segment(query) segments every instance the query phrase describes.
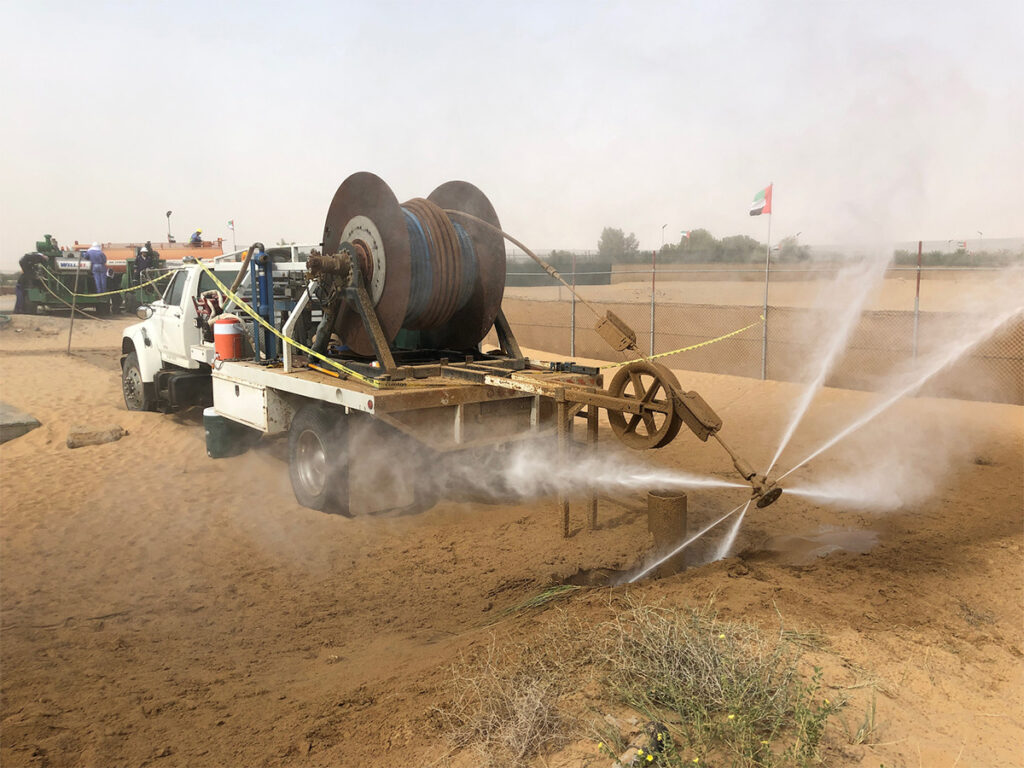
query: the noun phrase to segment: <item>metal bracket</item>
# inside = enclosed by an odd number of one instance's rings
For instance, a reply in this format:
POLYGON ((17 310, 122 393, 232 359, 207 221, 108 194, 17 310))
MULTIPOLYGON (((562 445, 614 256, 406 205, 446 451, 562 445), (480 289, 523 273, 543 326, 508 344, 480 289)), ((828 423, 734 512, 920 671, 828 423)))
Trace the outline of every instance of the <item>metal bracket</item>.
POLYGON ((495 319, 494 326, 501 350, 506 355, 517 360, 524 360, 523 355, 509 323, 504 314, 503 309, 499 309, 498 313, 495 319))
POLYGON ((377 358, 385 372, 393 379, 401 378, 387 340, 364 282, 356 259, 351 259, 351 285, 343 290, 343 294, 346 299, 354 304, 361 318, 369 336, 377 358))

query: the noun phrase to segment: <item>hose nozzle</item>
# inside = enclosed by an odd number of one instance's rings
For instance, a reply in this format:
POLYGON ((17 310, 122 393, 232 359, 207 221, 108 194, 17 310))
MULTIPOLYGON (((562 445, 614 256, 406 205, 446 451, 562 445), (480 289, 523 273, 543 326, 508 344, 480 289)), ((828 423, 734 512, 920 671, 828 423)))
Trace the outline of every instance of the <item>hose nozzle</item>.
POLYGON ((763 509, 775 502, 782 494, 782 488, 765 476, 759 475, 748 462, 734 452, 721 438, 718 434, 713 435, 729 454, 735 468, 744 479, 751 484, 753 491, 751 499, 756 499, 756 506, 763 509))
POLYGON ((756 504, 757 508, 764 508, 775 502, 782 495, 783 489, 774 482, 765 477, 756 474, 754 477, 749 479, 753 488, 752 499, 757 499, 756 504))

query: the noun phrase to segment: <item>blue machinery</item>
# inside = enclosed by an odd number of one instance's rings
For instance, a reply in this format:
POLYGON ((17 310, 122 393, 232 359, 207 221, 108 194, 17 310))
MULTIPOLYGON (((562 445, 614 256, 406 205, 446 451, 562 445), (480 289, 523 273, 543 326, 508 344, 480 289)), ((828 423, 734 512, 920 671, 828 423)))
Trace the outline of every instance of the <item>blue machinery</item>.
MULTIPOLYGON (((273 260, 260 244, 259 251, 252 256, 249 263, 250 279, 252 290, 252 306, 263 319, 273 327, 275 322, 275 307, 273 287, 273 260)), ((254 327, 253 340, 255 362, 261 362, 261 334, 263 338, 262 346, 265 350, 266 362, 274 361, 277 357, 277 337, 268 330, 254 327)))
MULTIPOLYGON (((295 310, 298 302, 289 297, 288 289, 278 281, 278 291, 275 297, 275 273, 273 256, 267 252, 262 243, 255 243, 252 247, 252 254, 248 266, 251 289, 251 305, 258 315, 272 327, 279 328, 283 326, 289 314, 295 310)), ((281 345, 277 337, 272 332, 253 323, 253 340, 254 362, 265 365, 280 362, 281 345)), ((279 276, 285 276, 287 272, 279 272, 279 276)))

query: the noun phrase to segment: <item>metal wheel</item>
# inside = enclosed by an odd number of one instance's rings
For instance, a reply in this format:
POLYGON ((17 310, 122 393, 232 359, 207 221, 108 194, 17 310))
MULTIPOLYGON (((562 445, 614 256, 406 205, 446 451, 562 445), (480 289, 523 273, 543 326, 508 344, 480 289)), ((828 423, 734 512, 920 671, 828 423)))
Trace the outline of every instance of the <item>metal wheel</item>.
POLYGON ((137 353, 133 351, 125 359, 122 366, 122 387, 125 404, 129 411, 147 411, 154 410, 154 399, 146 387, 140 372, 137 353))
POLYGON ((609 395, 640 401, 643 412, 636 414, 609 410, 608 416, 613 432, 628 447, 639 450, 663 447, 673 440, 683 423, 676 413, 673 394, 681 386, 672 372, 663 366, 646 361, 636 361, 618 370, 609 386, 609 395))
POLYGON ((293 418, 289 434, 289 474, 294 494, 299 504, 308 508, 347 516, 349 512, 349 447, 347 418, 341 410, 316 403, 309 403, 301 408, 293 418))
POLYGON ((305 429, 298 435, 296 455, 296 475, 305 492, 312 495, 320 495, 326 486, 327 472, 326 450, 318 434, 311 429, 305 429))

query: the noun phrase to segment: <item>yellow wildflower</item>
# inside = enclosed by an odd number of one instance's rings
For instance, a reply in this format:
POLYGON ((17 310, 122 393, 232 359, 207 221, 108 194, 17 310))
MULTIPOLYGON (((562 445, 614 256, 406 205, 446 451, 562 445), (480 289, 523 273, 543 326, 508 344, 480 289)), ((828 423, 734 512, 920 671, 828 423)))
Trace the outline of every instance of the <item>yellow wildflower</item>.
POLYGON ((735 714, 729 714, 728 717, 729 720, 734 720, 735 718, 735 714))
POLYGON ((649 754, 648 753, 646 760, 650 762, 651 761, 653 761, 653 755, 649 754))

